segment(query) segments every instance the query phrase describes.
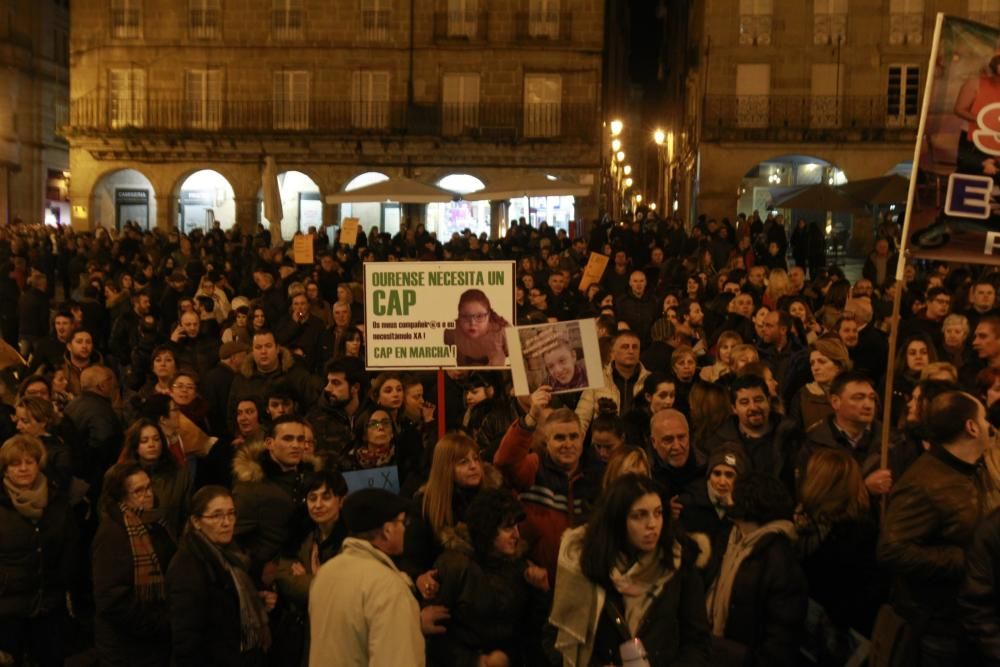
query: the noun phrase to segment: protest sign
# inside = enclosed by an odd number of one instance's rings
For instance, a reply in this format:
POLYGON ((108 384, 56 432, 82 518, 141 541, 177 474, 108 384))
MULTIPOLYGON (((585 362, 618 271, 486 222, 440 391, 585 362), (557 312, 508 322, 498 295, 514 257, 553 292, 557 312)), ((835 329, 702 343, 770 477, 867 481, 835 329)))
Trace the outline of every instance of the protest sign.
POLYGON ((360 223, 359 218, 353 217, 348 217, 343 220, 340 232, 339 243, 346 245, 353 246, 356 244, 360 223))
POLYGON ((314 262, 314 247, 312 234, 297 234, 293 239, 293 253, 295 263, 299 265, 312 265, 314 262))
POLYGON ((603 276, 609 260, 608 256, 599 253, 591 252, 579 284, 579 290, 585 292, 591 284, 599 283, 603 276))
POLYGON ((949 16, 938 16, 915 154, 915 173, 911 176, 906 237, 903 241, 912 256, 930 259, 1000 265, 1000 211, 993 195, 1000 173, 1000 100, 995 92, 1000 81, 997 71, 1000 64, 996 46, 1000 40, 1000 29, 949 16))
POLYGON ((542 324, 507 329, 507 338, 511 356, 511 367, 516 395, 522 396, 530 394, 542 385, 549 385, 555 393, 577 392, 590 388, 602 388, 605 384, 595 320, 594 319, 542 324))
POLYGON ((364 263, 365 296, 366 366, 371 369, 505 368, 509 365, 504 329, 514 321, 514 263, 507 261, 472 262, 364 263))
POLYGON ((343 476, 347 485, 349 493, 360 490, 372 488, 385 490, 398 494, 400 490, 398 467, 393 465, 369 469, 343 472, 343 476))

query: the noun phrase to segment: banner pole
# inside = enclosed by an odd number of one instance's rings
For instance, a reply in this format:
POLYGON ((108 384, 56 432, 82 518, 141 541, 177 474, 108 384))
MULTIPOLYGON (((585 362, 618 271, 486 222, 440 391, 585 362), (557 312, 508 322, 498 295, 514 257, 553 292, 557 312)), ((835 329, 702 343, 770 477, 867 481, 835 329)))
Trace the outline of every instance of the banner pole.
POLYGON ((439 368, 437 379, 437 405, 438 435, 439 440, 444 437, 446 431, 445 416, 445 374, 443 368, 439 368))
MULTIPOLYGON (((922 139, 925 131, 934 81, 935 66, 938 54, 944 17, 944 13, 937 13, 920 117, 910 179, 906 211, 905 212, 897 263, 888 349, 889 355, 886 374, 881 441, 880 468, 884 469, 888 467, 889 440, 892 428, 891 419, 893 387, 895 371, 896 348, 898 340, 898 327, 902 293, 905 288, 905 269, 910 222, 915 206, 915 197, 922 139)), ((886 505, 887 496, 883 496, 883 513, 886 505)))

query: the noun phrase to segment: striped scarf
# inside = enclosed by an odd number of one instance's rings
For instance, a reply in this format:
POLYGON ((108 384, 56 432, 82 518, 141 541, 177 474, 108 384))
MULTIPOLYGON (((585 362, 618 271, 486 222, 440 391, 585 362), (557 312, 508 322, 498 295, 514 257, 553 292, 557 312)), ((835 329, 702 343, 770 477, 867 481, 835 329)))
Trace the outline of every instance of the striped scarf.
POLYGON ((118 506, 121 510, 125 528, 128 538, 133 561, 134 583, 138 599, 144 601, 161 601, 166 599, 165 582, 162 568, 153 546, 151 537, 143 520, 143 513, 123 503, 118 506))

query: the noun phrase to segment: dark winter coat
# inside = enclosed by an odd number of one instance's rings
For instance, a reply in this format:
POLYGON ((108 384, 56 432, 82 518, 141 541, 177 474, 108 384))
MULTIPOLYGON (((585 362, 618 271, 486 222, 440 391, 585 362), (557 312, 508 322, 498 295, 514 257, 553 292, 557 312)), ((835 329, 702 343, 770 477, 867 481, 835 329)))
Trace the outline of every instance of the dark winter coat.
MULTIPOLYGON (((103 515, 93 543, 93 574, 95 609, 94 625, 95 643, 101 663, 109 667, 164 667, 169 664, 170 642, 170 622, 166 598, 159 602, 139 600, 135 592, 133 559, 129 540, 120 510, 115 507, 110 514, 103 515)), ((175 543, 161 523, 146 524, 161 570, 165 575, 176 549, 175 543)))
POLYGON ((344 469, 347 464, 347 454, 356 444, 355 432, 359 416, 367 415, 367 411, 359 407, 352 418, 342 408, 331 403, 328 395, 324 391, 309 411, 307 418, 314 431, 316 453, 338 469, 344 469))
POLYGON ((33 287, 27 287, 19 297, 18 306, 19 338, 33 340, 46 336, 49 330, 49 299, 46 293, 33 287))
POLYGON ((168 594, 172 654, 171 665, 175 667, 259 667, 266 664, 263 654, 257 651, 240 653, 241 625, 238 593, 230 574, 218 566, 197 539, 185 534, 168 569, 166 579, 168 594))
POLYGON ((476 667, 480 656, 501 649, 517 665, 523 657, 522 638, 527 635, 529 604, 533 595, 523 575, 526 564, 524 560, 482 556, 474 553, 466 541, 451 531, 444 541, 449 546, 434 563, 440 585, 438 593, 432 603, 447 606, 451 617, 446 623, 448 633, 432 637, 427 644, 431 664, 442 667, 476 667))
POLYGON ((956 598, 965 577, 965 556, 983 512, 985 467, 981 464, 973 465, 962 461, 940 446, 934 446, 914 463, 894 486, 883 522, 878 549, 879 561, 894 575, 892 599, 896 611, 914 623, 929 622, 936 635, 956 636, 961 632, 956 598))
POLYGON ((615 314, 619 321, 627 322, 630 330, 640 336, 643 347, 650 343, 650 333, 653 324, 660 315, 660 304, 647 293, 641 298, 636 296, 629 290, 628 293, 616 299, 615 308, 615 314))
POLYGON ((282 346, 279 350, 278 368, 268 373, 260 372, 252 355, 248 355, 233 381, 227 406, 227 415, 233 415, 240 400, 253 400, 260 406, 266 405, 266 395, 269 389, 277 383, 283 383, 302 410, 315 403, 319 397, 323 383, 317 375, 313 375, 302 365, 297 363, 290 351, 282 346))
POLYGON ((976 645, 984 667, 1000 667, 1000 590, 997 586, 1000 566, 1000 510, 992 513, 980 523, 970 547, 966 552, 966 576, 959 601, 962 612, 962 621, 966 633, 976 645))
MULTIPOLYGON (((724 638, 748 647, 749 667, 794 667, 797 663, 798 649, 805 620, 809 593, 806 580, 790 540, 785 534, 773 533, 764 536, 754 545, 752 553, 742 562, 734 580, 724 638)), ((721 560, 729 538, 729 531, 724 531, 713 549, 721 560)))
POLYGON ((237 512, 237 520, 234 539, 250 556, 250 572, 257 574, 266 562, 276 558, 286 545, 299 543, 304 535, 306 526, 304 513, 306 474, 312 471, 311 463, 301 462, 296 470, 284 472, 260 443, 251 443, 236 451, 233 463, 234 481, 233 493, 237 512))
POLYGON ((0 488, 0 616, 25 617, 47 613, 64 605, 67 587, 73 577, 78 555, 76 551, 78 534, 77 525, 66 493, 49 482, 48 503, 39 521, 31 520, 17 512, 6 489, 0 488))

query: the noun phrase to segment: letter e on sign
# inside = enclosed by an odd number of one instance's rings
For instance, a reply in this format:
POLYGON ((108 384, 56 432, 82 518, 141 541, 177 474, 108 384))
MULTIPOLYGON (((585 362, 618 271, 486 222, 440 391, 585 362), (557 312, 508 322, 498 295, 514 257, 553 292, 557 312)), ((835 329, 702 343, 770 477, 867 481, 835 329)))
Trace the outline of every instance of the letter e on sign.
POLYGON ((990 197, 993 186, 993 181, 990 177, 953 173, 949 177, 944 210, 946 215, 957 217, 980 219, 986 219, 990 217, 990 197))

